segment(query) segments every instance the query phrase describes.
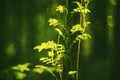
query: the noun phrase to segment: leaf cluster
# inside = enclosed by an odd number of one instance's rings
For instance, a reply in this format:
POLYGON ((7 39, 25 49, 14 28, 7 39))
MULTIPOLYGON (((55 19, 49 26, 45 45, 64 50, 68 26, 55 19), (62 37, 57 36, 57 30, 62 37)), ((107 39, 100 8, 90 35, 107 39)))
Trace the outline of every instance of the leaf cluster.
POLYGON ((21 80, 25 78, 27 76, 25 72, 26 71, 30 71, 30 68, 27 67, 31 64, 27 63, 23 63, 25 64, 19 64, 15 66, 12 67, 12 70, 14 70, 14 74, 15 74, 17 80, 21 80))
MULTIPOLYGON (((68 51, 70 50, 66 50, 65 46, 66 47, 68 43, 67 44, 67 40, 69 42, 70 37, 71 39, 71 35, 73 35, 73 37, 76 32, 77 32, 81 33, 77 35, 74 39, 71 44, 73 44, 77 42, 78 41, 85 40, 89 38, 91 38, 90 34, 89 34, 85 32, 86 28, 86 27, 91 23, 87 20, 86 15, 91 12, 88 8, 89 0, 83 0, 83 2, 74 1, 73 3, 75 3, 77 7, 73 9, 74 10, 70 13, 79 13, 80 15, 80 23, 78 23, 74 25, 73 25, 71 29, 67 29, 65 25, 66 24, 62 24, 59 19, 55 18, 51 18, 48 20, 49 26, 52 26, 57 33, 58 31, 58 39, 57 43, 53 41, 43 42, 39 45, 34 47, 34 49, 37 49, 39 53, 40 52, 44 50, 47 50, 47 56, 45 57, 41 57, 39 60, 43 63, 44 63, 49 66, 40 65, 36 65, 34 69, 32 70, 39 73, 40 73, 40 74, 44 72, 44 71, 48 71, 49 72, 55 77, 54 71, 58 72, 60 76, 59 76, 61 79, 62 80, 61 75, 61 74, 63 70, 63 58, 65 54, 66 51, 68 51), (65 40, 63 40, 65 44, 60 44, 60 38, 61 40, 60 36, 61 37, 65 40), (69 34, 67 35, 62 31, 64 30, 68 31, 69 34)), ((65 7, 66 6, 60 5, 59 4, 56 8, 56 11, 60 13, 61 14, 62 14, 66 11, 67 11, 65 7)), ((68 72, 68 74, 74 76, 74 74, 78 75, 78 70, 72 70, 68 72)), ((67 49, 71 49, 71 46, 71 45, 70 45, 67 49)), ((78 54, 80 50, 79 50, 80 48, 78 47, 78 54)), ((80 45, 81 44, 77 45, 80 46, 80 45)))
MULTIPOLYGON (((47 41, 49 42, 45 42, 40 45, 36 46, 34 49, 38 49, 39 53, 40 52, 43 50, 48 50, 47 56, 48 55, 47 57, 41 57, 40 60, 41 61, 46 64, 49 64, 56 69, 53 69, 57 72, 62 72, 63 69, 62 60, 65 50, 65 48, 62 44, 58 44, 53 41, 47 41)), ((39 72, 39 71, 37 72, 41 73, 45 70, 49 71, 49 69, 47 67, 39 66, 40 71, 41 69, 43 70, 39 72)))

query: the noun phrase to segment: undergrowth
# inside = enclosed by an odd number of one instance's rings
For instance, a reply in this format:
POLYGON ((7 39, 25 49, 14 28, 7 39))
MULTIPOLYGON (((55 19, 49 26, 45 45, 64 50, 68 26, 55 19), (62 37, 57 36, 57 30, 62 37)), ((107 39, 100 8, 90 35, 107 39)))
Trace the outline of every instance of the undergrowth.
POLYGON ((29 64, 30 63, 20 64, 11 68, 14 70, 16 70, 15 74, 18 80, 21 79, 21 80, 25 78, 26 77, 26 73, 25 75, 24 71, 33 71, 38 73, 41 74, 45 71, 49 72, 56 80, 63 80, 63 71, 65 68, 63 64, 67 63, 66 62, 65 60, 67 56, 68 57, 72 56, 66 53, 70 53, 73 49, 73 45, 76 44, 77 44, 77 49, 76 66, 75 70, 72 70, 68 71, 68 75, 72 76, 73 79, 70 80, 79 80, 79 60, 81 48, 81 41, 85 40, 92 37, 88 33, 87 34, 86 29, 90 23, 88 20, 88 13, 90 13, 91 12, 88 7, 90 1, 88 0, 81 0, 79 1, 73 1, 73 3, 76 7, 71 11, 67 11, 69 10, 69 7, 65 5, 60 5, 56 6, 56 12, 61 15, 70 15, 70 18, 66 16, 65 22, 61 21, 60 19, 56 17, 52 17, 48 19, 49 27, 50 27, 58 33, 57 39, 56 41, 52 40, 52 41, 43 42, 39 45, 35 46, 34 49, 37 49, 39 53, 43 51, 46 51, 47 56, 41 57, 38 59, 44 64, 36 64, 34 68, 32 69, 28 68, 29 64), (68 19, 72 19, 71 15, 77 15, 79 14, 79 23, 76 24, 72 26, 68 26, 68 19), (74 37, 75 35, 74 39, 71 39, 73 35, 74 37), (60 74, 59 75, 58 77, 56 73, 60 74), (77 32, 77 36, 76 34, 77 32), (70 42, 72 43, 69 43, 70 42))

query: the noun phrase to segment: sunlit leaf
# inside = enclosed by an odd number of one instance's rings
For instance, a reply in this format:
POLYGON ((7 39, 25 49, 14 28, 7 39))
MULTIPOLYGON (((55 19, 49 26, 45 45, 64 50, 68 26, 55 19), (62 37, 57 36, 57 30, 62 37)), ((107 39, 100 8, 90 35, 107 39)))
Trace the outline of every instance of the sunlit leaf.
POLYGON ((26 74, 21 72, 17 72, 15 73, 17 80, 21 80, 25 78, 26 76, 26 74))
POLYGON ((53 58, 44 57, 46 58, 40 58, 40 61, 44 62, 42 63, 51 64, 53 62, 52 59, 53 58))
POLYGON ((24 63, 26 64, 19 64, 16 66, 12 67, 12 69, 22 71, 20 72, 29 71, 31 70, 27 67, 31 64, 27 63, 24 63))
POLYGON ((49 51, 48 54, 49 57, 53 57, 54 55, 55 54, 51 51, 49 51))
POLYGON ((56 43, 53 41, 47 41, 49 42, 44 42, 40 44, 42 45, 35 46, 34 49, 38 49, 39 53, 40 52, 44 49, 56 49, 56 43))
POLYGON ((56 12, 57 11, 61 13, 65 12, 64 11, 64 7, 61 5, 57 6, 56 12))
POLYGON ((87 8, 85 8, 84 11, 85 14, 90 13, 90 10, 87 8))
POLYGON ((69 75, 73 75, 77 73, 77 71, 69 71, 68 73, 69 75))
POLYGON ((34 67, 45 68, 47 67, 42 65, 37 65, 34 67))
POLYGON ((47 62, 50 62, 51 60, 52 59, 48 59, 41 61, 45 63, 47 62))
POLYGON ((62 31, 58 28, 55 28, 56 31, 61 35, 63 35, 62 31))
POLYGON ((52 61, 48 61, 50 62, 46 62, 46 64, 52 64, 54 62, 52 61))
POLYGON ((47 70, 49 72, 55 77, 55 74, 53 73, 55 70, 55 68, 53 67, 48 67, 47 70))
POLYGON ((81 6, 80 2, 76 1, 73 1, 73 3, 77 4, 78 7, 82 7, 81 6))
POLYGON ((38 68, 34 68, 33 71, 39 73, 40 74, 44 72, 45 71, 41 68, 37 67, 38 68))
POLYGON ((91 38, 91 36, 89 34, 85 33, 81 35, 78 35, 76 38, 76 40, 85 40, 89 38, 91 38))
POLYGON ((49 58, 43 57, 39 59, 42 61, 43 61, 49 58))
POLYGON ((54 27, 58 25, 59 24, 57 19, 53 18, 51 18, 47 21, 49 22, 49 26, 54 26, 54 27))
POLYGON ((74 33, 78 31, 80 31, 82 33, 84 29, 81 27, 81 24, 77 24, 71 27, 73 28, 70 30, 73 34, 74 33))
POLYGON ((83 8, 84 10, 84 6, 82 6, 82 4, 77 1, 72 2, 76 4, 77 4, 77 8, 74 8, 73 11, 76 12, 80 12, 78 13, 82 12, 83 8))
POLYGON ((34 67, 37 67, 32 70, 34 71, 41 74, 42 73, 45 71, 47 71, 53 75, 54 76, 56 75, 52 72, 56 70, 55 69, 54 67, 48 67, 41 65, 37 65, 34 67))

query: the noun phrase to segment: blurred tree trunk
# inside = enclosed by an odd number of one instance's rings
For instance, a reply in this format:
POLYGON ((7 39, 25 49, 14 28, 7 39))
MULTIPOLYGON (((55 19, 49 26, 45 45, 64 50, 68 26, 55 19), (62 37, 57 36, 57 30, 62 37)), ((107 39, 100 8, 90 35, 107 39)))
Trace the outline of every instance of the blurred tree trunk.
POLYGON ((49 39, 55 39, 55 34, 49 30, 47 22, 48 18, 50 15, 51 13, 47 11, 49 10, 50 12, 51 6, 52 4, 56 4, 56 2, 54 1, 36 0, 32 1, 26 0, 4 0, 1 4, 2 7, 0 7, 1 9, 0 19, 1 21, 0 27, 1 25, 0 34, 0 39, 1 37, 0 44, 1 42, 0 48, 1 46, 0 52, 1 56, 0 57, 1 61, 0 64, 2 65, 1 67, 0 65, 1 69, 6 68, 12 65, 18 64, 18 63, 30 61, 34 62, 34 60, 37 60, 38 58, 35 59, 33 60, 34 54, 34 52, 33 47, 39 43, 41 43, 41 41, 45 41, 49 39))
POLYGON ((120 59, 119 57, 120 55, 120 4, 119 6, 120 0, 116 0, 116 5, 117 3, 116 7, 117 6, 116 12, 116 16, 114 17, 116 17, 115 21, 115 25, 114 34, 115 32, 114 36, 115 42, 114 40, 115 45, 115 49, 114 54, 115 54, 114 58, 113 71, 112 78, 111 80, 113 80, 113 79, 116 80, 120 80, 120 61, 119 63, 120 59))

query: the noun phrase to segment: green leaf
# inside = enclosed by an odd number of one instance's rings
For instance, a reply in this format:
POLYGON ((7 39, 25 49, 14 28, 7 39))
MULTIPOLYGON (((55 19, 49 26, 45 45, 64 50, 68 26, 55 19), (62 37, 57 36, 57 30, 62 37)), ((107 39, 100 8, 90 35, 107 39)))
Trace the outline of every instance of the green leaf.
POLYGON ((48 71, 50 73, 54 76, 56 75, 52 72, 56 70, 55 69, 54 67, 48 67, 41 65, 37 65, 34 67, 37 67, 32 70, 39 73, 40 73, 40 74, 44 72, 44 71, 48 71))
POLYGON ((50 59, 43 60, 42 62, 47 63, 45 62, 50 62, 51 61, 51 57, 50 59))
POLYGON ((27 67, 31 64, 27 63, 23 63, 25 64, 18 64, 17 66, 13 66, 12 69, 22 71, 20 72, 29 71, 31 70, 27 67))
POLYGON ((56 70, 55 69, 54 67, 48 67, 46 70, 50 73, 55 77, 55 74, 52 72, 56 70))
POLYGON ((40 44, 42 45, 35 46, 34 49, 38 49, 39 53, 40 52, 45 49, 55 49, 56 47, 56 43, 53 41, 47 41, 49 42, 44 42, 40 44))
POLYGON ((70 30, 73 34, 74 33, 78 31, 82 32, 81 33, 85 30, 81 27, 81 24, 77 24, 71 27, 73 28, 70 30))
POLYGON ((64 38, 65 38, 65 37, 62 32, 59 28, 55 28, 55 29, 59 34, 60 35, 64 38))
POLYGON ((64 6, 61 5, 57 6, 56 12, 57 11, 61 13, 65 12, 64 11, 64 6))
POLYGON ((73 11, 76 12, 80 12, 78 13, 82 12, 83 8, 84 10, 84 6, 82 6, 82 4, 80 2, 76 1, 72 2, 76 4, 77 4, 77 8, 74 8, 73 11))
POLYGON ((52 61, 48 61, 50 62, 46 62, 46 64, 52 64, 54 62, 52 61))
POLYGON ((51 51, 48 51, 48 55, 49 57, 53 57, 54 55, 55 54, 51 51))
POLYGON ((26 74, 21 72, 17 72, 15 73, 17 80, 21 80, 25 78, 26 76, 26 74))
POLYGON ((44 57, 40 58, 40 61, 44 62, 42 63, 51 64, 53 62, 51 57, 49 58, 47 57, 43 58, 44 57))
POLYGON ((77 71, 69 71, 68 73, 69 75, 73 75, 77 73, 77 71))
POLYGON ((49 26, 54 26, 54 27, 58 25, 58 20, 54 18, 51 18, 47 21, 49 22, 49 26))
POLYGON ((73 3, 77 4, 78 7, 82 7, 81 6, 80 2, 76 1, 73 1, 73 3))
POLYGON ((43 61, 49 58, 47 57, 43 57, 39 59, 42 61, 43 61))
POLYGON ((47 67, 46 67, 42 65, 36 65, 34 69, 33 70, 33 71, 41 74, 42 73, 46 70, 47 67))
POLYGON ((41 68, 37 68, 39 67, 35 68, 34 67, 33 71, 39 73, 40 74, 44 72, 45 71, 41 68))
POLYGON ((92 12, 87 8, 85 8, 84 11, 85 14, 92 12))
POLYGON ((85 40, 89 38, 91 38, 91 36, 89 34, 85 33, 81 35, 78 35, 75 40, 85 40))

